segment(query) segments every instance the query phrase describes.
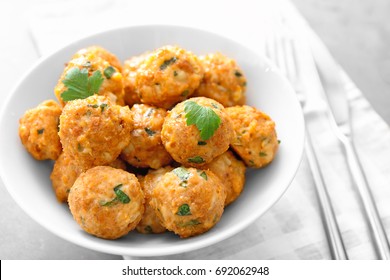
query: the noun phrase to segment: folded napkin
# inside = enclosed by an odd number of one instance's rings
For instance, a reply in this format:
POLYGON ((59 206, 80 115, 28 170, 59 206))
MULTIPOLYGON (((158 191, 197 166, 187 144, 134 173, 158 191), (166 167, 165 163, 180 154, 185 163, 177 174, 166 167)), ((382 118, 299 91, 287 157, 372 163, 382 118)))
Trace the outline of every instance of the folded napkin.
MULTIPOLYGON (((267 33, 274 28, 277 18, 281 15, 287 19, 294 30, 295 37, 304 47, 309 48, 305 30, 310 28, 296 9, 287 0, 273 1, 246 1, 239 3, 235 1, 208 1, 202 0, 184 3, 178 0, 154 1, 97 0, 93 1, 72 0, 56 2, 48 1, 44 7, 39 6, 28 13, 32 36, 39 54, 46 55, 77 39, 100 31, 122 26, 150 24, 177 24, 209 30, 234 39, 260 53, 264 53, 264 42, 267 33), (172 7, 167 14, 167 6, 172 7)), ((247 229, 232 237, 212 246, 183 254, 163 257, 160 259, 330 259, 330 253, 321 218, 313 180, 305 156, 295 178, 286 194, 272 208, 247 229)), ((319 113, 311 119, 308 128, 316 148, 322 171, 332 199, 339 224, 348 254, 350 259, 374 259, 375 255, 359 199, 354 189, 342 151, 338 141, 332 133, 324 113, 319 113)), ((356 141, 360 156, 387 231, 390 232, 390 164, 390 130, 383 120, 378 116, 362 95, 350 96, 356 141)), ((318 91, 319 84, 311 76, 316 74, 308 60, 302 59, 301 64, 305 78, 303 82, 310 95, 309 101, 314 108, 322 102, 316 103, 321 97, 318 91)))

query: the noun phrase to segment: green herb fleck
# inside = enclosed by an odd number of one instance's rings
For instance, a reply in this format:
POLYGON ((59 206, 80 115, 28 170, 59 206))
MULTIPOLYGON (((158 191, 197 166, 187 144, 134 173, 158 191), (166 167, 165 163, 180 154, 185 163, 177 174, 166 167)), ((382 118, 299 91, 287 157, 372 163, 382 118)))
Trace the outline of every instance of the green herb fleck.
POLYGON ((146 127, 145 129, 144 127, 145 132, 150 136, 153 136, 156 132, 146 127))
POLYGON ((103 72, 105 77, 108 79, 110 79, 112 76, 116 71, 114 67, 110 66, 109 66, 103 70, 105 71, 103 72))
POLYGON ((179 177, 181 181, 179 185, 182 187, 187 188, 188 184, 188 178, 189 178, 191 174, 186 168, 182 167, 177 167, 179 168, 176 168, 172 171, 175 175, 179 177))
POLYGON ((205 171, 201 171, 199 174, 203 179, 207 181, 208 179, 207 175, 205 171))
POLYGON ((114 191, 117 196, 118 200, 124 204, 126 204, 130 202, 130 198, 121 190, 120 191, 120 186, 121 188, 123 184, 120 184, 115 187, 114 186, 114 191))
POLYGON ((217 109, 221 109, 220 108, 217 104, 213 103, 211 103, 212 106, 217 109))
POLYGON ((242 73, 236 70, 235 73, 234 73, 236 77, 241 77, 242 75, 242 73))
POLYGON ((201 140, 207 140, 211 138, 219 127, 221 123, 221 119, 211 108, 202 106, 193 101, 186 101, 184 105, 185 105, 184 110, 186 114, 186 122, 187 126, 195 124, 200 132, 200 136, 201 140))
POLYGON ((186 97, 188 96, 189 92, 189 90, 187 89, 185 90, 181 93, 181 96, 186 97))
POLYGON ((66 75, 65 80, 64 78, 63 83, 68 89, 61 94, 61 98, 65 101, 69 101, 77 99, 83 99, 93 95, 99 91, 101 85, 104 80, 100 71, 98 70, 93 73, 89 78, 88 75, 88 70, 84 68, 80 70, 79 68, 75 67, 69 70, 66 75))
POLYGON ((109 105, 105 103, 101 103, 103 104, 100 104, 101 112, 103 112, 105 108, 109 107, 107 106, 109 105))
POLYGON ((44 128, 40 129, 38 129, 37 132, 38 134, 42 134, 44 132, 44 128))
POLYGON ((171 171, 175 174, 175 175, 179 177, 182 181, 187 181, 191 174, 185 167, 178 167, 171 171))
POLYGON ((154 108, 149 108, 146 113, 146 117, 150 117, 155 110, 154 108))
POLYGON ((208 143, 204 141, 198 141, 198 145, 201 146, 205 145, 208 143))
POLYGON ((259 155, 261 157, 267 157, 267 153, 263 152, 260 152, 259 155))
POLYGON ((242 85, 243 86, 245 87, 247 84, 247 82, 243 82, 242 85))
POLYGON ((100 205, 103 206, 111 206, 116 204, 119 202, 126 204, 130 202, 131 201, 127 194, 125 193, 121 190, 119 189, 124 185, 122 184, 118 184, 118 185, 113 188, 115 189, 113 189, 116 195, 116 196, 113 200, 106 202, 100 202, 100 205))
POLYGON ((173 73, 175 77, 178 76, 178 73, 175 69, 173 73))
POLYGON ((145 232, 149 233, 153 233, 152 227, 149 225, 148 225, 144 227, 145 232))
POLYGON ((91 62, 90 61, 86 61, 83 65, 82 63, 82 66, 88 68, 92 66, 91 62))
POLYGON ((175 57, 173 57, 169 59, 164 61, 162 65, 160 66, 160 70, 164 71, 162 70, 164 70, 170 65, 174 64, 177 60, 177 58, 175 57))
POLYGON ((281 142, 281 140, 278 140, 278 144, 282 143, 281 142))
POLYGON ((98 108, 100 106, 96 104, 88 104, 87 107, 96 108, 98 108))
POLYGON ((196 219, 194 219, 187 222, 181 223, 179 225, 180 227, 193 226, 201 224, 201 222, 200 222, 196 219))
POLYGON ((188 204, 184 204, 180 206, 177 213, 176 214, 180 216, 186 216, 191 215, 191 213, 190 208, 188 204))
POLYGON ((188 158, 188 162, 192 163, 196 163, 198 164, 203 163, 205 162, 203 158, 199 156, 194 156, 196 157, 188 158))
POLYGON ((78 142, 77 148, 79 152, 82 152, 84 150, 83 146, 79 143, 78 142))

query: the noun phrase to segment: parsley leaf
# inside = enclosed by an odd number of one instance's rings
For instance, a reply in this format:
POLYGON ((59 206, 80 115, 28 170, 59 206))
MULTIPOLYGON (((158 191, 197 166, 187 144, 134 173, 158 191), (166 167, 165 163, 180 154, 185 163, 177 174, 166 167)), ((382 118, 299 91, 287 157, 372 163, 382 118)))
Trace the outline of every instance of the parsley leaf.
POLYGON ((124 185, 122 184, 118 184, 118 185, 113 188, 115 189, 113 189, 116 195, 116 197, 112 200, 107 202, 101 201, 100 204, 102 206, 111 206, 115 205, 120 202, 124 204, 126 204, 130 202, 131 200, 126 193, 119 189, 124 185))
POLYGON ((114 186, 114 191, 117 197, 117 198, 121 203, 126 204, 130 202, 130 199, 126 193, 124 193, 121 189, 120 191, 120 186, 121 188, 123 184, 120 184, 115 187, 114 186))
POLYGON ((206 161, 200 156, 194 156, 196 157, 188 158, 188 162, 192 163, 196 163, 198 164, 203 163, 206 161))
POLYGON ((89 78, 88 75, 88 70, 84 68, 80 70, 79 68, 75 67, 70 69, 67 73, 65 79, 62 81, 67 88, 68 89, 61 94, 61 98, 65 101, 69 101, 77 99, 83 99, 93 95, 98 92, 104 80, 100 71, 98 70, 93 73, 89 78))
POLYGON ((187 126, 195 124, 200 132, 200 136, 202 140, 207 140, 211 138, 220 125, 221 121, 220 117, 209 107, 204 107, 200 105, 193 101, 186 101, 184 105, 184 110, 186 113, 186 122, 187 126))

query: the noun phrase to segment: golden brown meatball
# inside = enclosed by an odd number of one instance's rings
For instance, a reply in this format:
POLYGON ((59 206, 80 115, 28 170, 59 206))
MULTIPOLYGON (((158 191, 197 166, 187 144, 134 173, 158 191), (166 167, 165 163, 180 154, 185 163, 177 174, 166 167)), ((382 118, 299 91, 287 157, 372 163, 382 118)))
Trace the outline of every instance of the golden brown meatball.
POLYGON ((97 94, 109 97, 113 103, 120 105, 124 105, 124 86, 123 77, 121 73, 121 69, 117 68, 118 64, 117 60, 113 55, 102 49, 90 48, 80 50, 77 54, 75 54, 71 61, 68 62, 54 90, 56 96, 62 105, 64 106, 66 102, 62 99, 61 94, 68 89, 63 82, 66 79, 69 72, 72 68, 86 69, 89 76, 93 75, 96 71, 100 71, 103 81, 97 94), (105 59, 111 59, 108 61, 105 59))
POLYGON ((228 107, 238 105, 244 105, 246 100, 245 92, 246 90, 246 79, 242 71, 234 60, 225 56, 218 52, 213 54, 209 54, 205 56, 199 57, 205 71, 204 77, 199 87, 193 96, 202 96, 214 99, 222 104, 223 106, 228 107))
POLYGON ((115 160, 118 156, 123 148, 127 146, 130 140, 130 132, 132 128, 132 118, 131 113, 128 107, 123 107, 113 104, 107 97, 95 95, 84 99, 80 99, 68 102, 66 106, 63 108, 63 112, 60 118, 60 129, 59 134, 64 152, 75 158, 82 166, 92 166, 105 165, 115 160))
POLYGON ((122 66, 120 61, 116 56, 105 49, 99 46, 89 46, 91 47, 84 48, 78 51, 73 57, 73 58, 77 58, 81 56, 94 58, 95 57, 99 57, 108 62, 114 67, 120 71, 122 71, 122 66))
MULTIPOLYGON (((52 186, 55 192, 58 202, 67 202, 68 198, 69 192, 75 181, 81 173, 86 171, 89 168, 81 166, 79 164, 75 159, 65 153, 61 153, 59 157, 55 162, 50 178, 52 182, 52 186)), ((126 164, 119 158, 108 164, 108 166, 119 169, 126 170, 126 164)))
POLYGON ((124 99, 127 106, 131 107, 135 104, 141 103, 141 101, 137 93, 137 91, 135 83, 135 79, 139 66, 143 61, 145 59, 145 55, 139 55, 141 56, 136 56, 132 57, 124 62, 123 72, 124 84, 124 99))
POLYGON ((122 170, 106 166, 99 166, 90 169, 80 175, 75 182, 70 192, 68 201, 71 212, 74 218, 81 228, 87 232, 98 237, 108 239, 116 239, 126 235, 129 231, 133 230, 141 219, 144 211, 144 195, 137 178, 132 174, 122 170))
POLYGON ((19 122, 19 135, 22 143, 30 154, 37 160, 44 160, 49 159, 56 160, 59 156, 62 150, 61 144, 58 135, 59 118, 61 114, 61 108, 54 100, 47 100, 40 104, 35 108, 26 111, 24 115, 19 122))
POLYGON ((52 182, 52 186, 55 193, 56 197, 59 202, 67 202, 70 190, 78 176, 84 171, 84 168, 79 165, 77 161, 76 161, 65 153, 61 153, 61 154, 54 164, 53 170, 50 176, 52 182))
POLYGON ((245 105, 243 106, 238 106, 226 108, 226 112, 230 117, 233 123, 236 134, 236 139, 232 142, 232 147, 246 164, 247 166, 255 168, 260 168, 265 166, 273 160, 279 147, 274 121, 266 114, 256 109, 256 108, 245 105))
POLYGON ((168 114, 164 122, 162 130, 162 140, 166 149, 176 161, 186 166, 199 167, 206 163, 210 162, 216 157, 220 155, 226 151, 234 137, 234 130, 230 119, 225 113, 221 104, 211 99, 203 97, 197 97, 182 102, 176 105, 168 114), (202 138, 200 130, 195 124, 186 125, 190 115, 201 118, 198 120, 206 124, 207 130, 205 127, 203 133, 210 128, 211 123, 215 124, 215 117, 221 122, 215 131, 209 139, 202 138), (204 115, 198 115, 201 110, 204 115))
POLYGON ((161 140, 161 130, 166 114, 166 110, 161 108, 157 108, 153 106, 142 104, 135 104, 130 111, 133 113, 133 123, 134 127, 130 135, 130 142, 124 149, 121 155, 123 159, 133 166, 143 168, 150 167, 156 169, 169 164, 172 160, 171 156, 167 152, 164 147, 161 140))
POLYGON ((226 194, 221 182, 216 175, 209 171, 198 170, 194 168, 189 168, 179 167, 165 174, 154 189, 150 204, 155 210, 157 215, 161 220, 163 225, 169 230, 174 232, 183 238, 198 235, 207 231, 213 227, 220 219, 223 213, 226 194))
POLYGON ((241 193, 244 187, 245 181, 245 174, 246 168, 244 164, 241 160, 237 159, 231 151, 227 151, 216 158, 211 162, 203 167, 203 169, 207 169, 211 171, 220 179, 223 184, 225 188, 226 194, 225 207, 231 203, 236 200, 241 193))
POLYGON ((139 97, 143 103, 154 105, 158 107, 169 109, 177 103, 185 99, 192 94, 199 85, 203 76, 203 69, 196 56, 192 53, 177 46, 165 46, 156 50, 145 57, 144 61, 140 64, 135 77, 135 84, 139 97))
POLYGON ((162 177, 166 173, 174 169, 169 166, 155 170, 150 170, 146 176, 141 179, 139 178, 140 183, 145 195, 145 211, 143 216, 136 228, 138 232, 143 233, 161 233, 166 231, 165 227, 161 225, 161 222, 154 210, 149 204, 151 200, 153 191, 155 187, 162 177))

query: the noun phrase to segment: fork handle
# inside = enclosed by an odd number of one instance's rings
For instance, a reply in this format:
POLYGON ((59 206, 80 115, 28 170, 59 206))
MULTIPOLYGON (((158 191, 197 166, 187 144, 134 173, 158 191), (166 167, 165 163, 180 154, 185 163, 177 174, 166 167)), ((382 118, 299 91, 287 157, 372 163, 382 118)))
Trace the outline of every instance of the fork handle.
POLYGON ((348 259, 340 231, 337 222, 330 199, 328 192, 326 188, 322 174, 320 170, 318 160, 315 153, 310 135, 306 133, 305 151, 308 161, 313 177, 318 198, 320 206, 322 218, 324 224, 325 230, 327 237, 332 258, 336 260, 346 260, 348 259))
POLYGON ((390 259, 390 251, 389 242, 378 212, 374 199, 360 161, 358 157, 354 143, 352 139, 348 137, 342 141, 344 146, 348 163, 350 173, 354 181, 361 199, 364 209, 365 214, 367 218, 369 227, 372 235, 379 259, 387 260, 390 259))

